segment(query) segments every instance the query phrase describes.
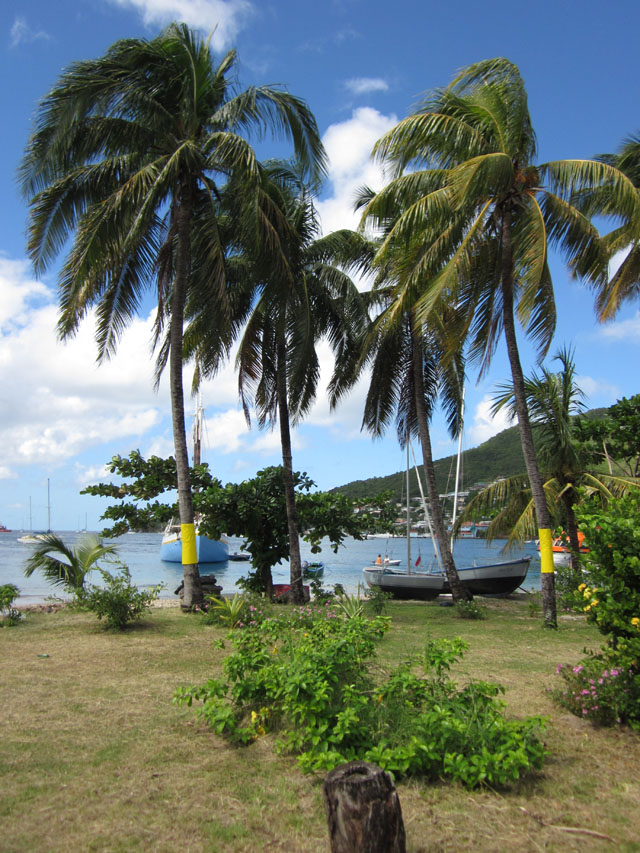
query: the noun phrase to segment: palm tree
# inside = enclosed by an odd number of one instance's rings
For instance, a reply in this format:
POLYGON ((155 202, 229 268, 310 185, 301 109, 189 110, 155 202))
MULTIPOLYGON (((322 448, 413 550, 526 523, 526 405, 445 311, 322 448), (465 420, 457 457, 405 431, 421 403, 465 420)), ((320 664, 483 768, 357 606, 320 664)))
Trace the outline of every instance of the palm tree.
POLYGON ((66 591, 74 594, 78 599, 82 599, 85 591, 84 585, 88 573, 98 568, 98 562, 109 555, 117 554, 117 545, 104 545, 96 534, 91 534, 81 538, 76 546, 66 545, 62 539, 55 534, 40 534, 38 543, 25 564, 24 575, 29 578, 35 571, 40 571, 51 584, 63 586, 66 591))
MULTIPOLYGON (((238 349, 239 388, 245 414, 250 423, 250 409, 255 406, 259 426, 279 424, 284 474, 285 498, 289 532, 291 584, 293 600, 303 601, 302 576, 294 485, 290 426, 299 422, 309 410, 315 399, 321 367, 315 347, 321 338, 327 338, 340 364, 351 351, 350 341, 365 317, 357 289, 341 265, 357 267, 364 242, 357 233, 345 230, 321 237, 311 191, 305 186, 299 166, 270 162, 263 170, 262 197, 259 207, 245 218, 245 227, 234 258, 234 270, 253 297, 249 316, 238 349), (264 224, 258 229, 256 217, 264 224)), ((219 350, 214 340, 211 356, 206 321, 194 337, 201 342, 198 357, 202 376, 216 370, 219 364, 219 350)))
MULTIPOLYGON (((605 505, 609 498, 622 496, 631 488, 638 488, 640 484, 636 479, 589 471, 576 435, 577 418, 584 409, 583 393, 576 383, 573 353, 566 348, 560 350, 554 358, 562 366, 559 372, 553 372, 546 368, 525 379, 525 394, 535 437, 541 471, 545 479, 544 486, 549 512, 555 524, 563 526, 567 533, 572 554, 572 567, 576 568, 580 545, 574 507, 579 502, 581 488, 588 495, 597 494, 605 505)), ((535 535, 535 524, 531 493, 526 475, 519 475, 489 486, 469 502, 462 519, 497 508, 501 510, 487 531, 490 538, 507 529, 510 531, 508 544, 523 541, 535 535)), ((516 414, 513 386, 504 384, 494 401, 493 414, 506 407, 513 418, 516 414)))
MULTIPOLYGON (((631 214, 638 209, 638 197, 629 181, 608 163, 579 160, 535 164, 536 141, 529 113, 525 87, 517 67, 503 57, 480 62, 463 70, 448 87, 428 97, 417 112, 405 119, 378 141, 373 153, 392 168, 392 180, 367 206, 364 214, 377 222, 398 206, 403 210, 387 233, 376 260, 382 265, 400 244, 405 246, 399 286, 410 291, 427 284, 416 304, 416 319, 424 322, 443 297, 465 312, 470 358, 479 362, 482 372, 488 368, 500 334, 504 334, 513 379, 514 397, 527 471, 533 495, 541 543, 544 618, 547 625, 555 628, 556 618, 550 520, 535 453, 516 334, 515 315, 538 346, 541 358, 549 348, 555 326, 555 309, 551 277, 547 261, 549 244, 562 250, 570 262, 580 259, 582 273, 595 276, 602 268, 604 249, 594 225, 569 200, 586 187, 606 186, 616 208, 631 214)), ((402 298, 396 310, 402 311, 402 298)))
MULTIPOLYGON (((625 253, 624 259, 614 274, 610 277, 602 274, 594 279, 592 283, 596 292, 596 310, 599 320, 604 321, 613 319, 623 302, 637 298, 640 294, 640 216, 636 211, 636 215, 623 217, 623 223, 604 237, 608 260, 621 253, 625 253)), ((640 196, 640 133, 626 139, 617 154, 601 155, 598 159, 620 170, 633 184, 640 196)), ((604 208, 606 213, 619 214, 614 199, 606 199, 606 193, 583 193, 578 202, 586 213, 594 209, 599 212, 604 208)))
MULTIPOLYGON (((461 584, 454 562, 442 512, 436 481, 429 426, 438 397, 442 398, 452 434, 457 434, 461 428, 461 405, 464 376, 464 367, 460 349, 453 359, 446 357, 446 349, 433 322, 426 324, 417 322, 412 312, 407 310, 400 321, 388 322, 388 314, 397 312, 392 288, 378 287, 370 296, 378 301, 386 301, 386 306, 371 323, 361 345, 361 354, 354 371, 347 381, 334 388, 334 403, 367 365, 371 370, 362 426, 376 436, 381 436, 395 416, 398 441, 403 448, 414 435, 419 438, 423 459, 423 467, 433 526, 446 575, 455 601, 471 598, 461 584)), ((447 324, 444 315, 441 329, 447 324)))
POLYGON ((224 255, 215 215, 218 189, 233 175, 242 175, 248 204, 260 174, 254 152, 244 133, 269 131, 292 139, 298 159, 314 178, 324 170, 324 154, 314 118, 303 101, 275 87, 253 87, 235 93, 231 81, 237 55, 231 50, 216 65, 208 41, 201 40, 184 25, 172 25, 153 40, 129 39, 116 42, 102 58, 73 64, 39 105, 34 132, 29 142, 20 169, 23 190, 31 205, 28 248, 37 273, 43 273, 71 238, 72 244, 59 276, 60 300, 59 337, 71 337, 90 308, 97 306, 98 360, 111 356, 121 333, 136 312, 144 291, 156 282, 158 302, 156 344, 169 326, 159 354, 158 371, 169 361, 173 430, 183 542, 184 607, 188 609, 201 598, 197 560, 184 417, 182 342, 185 303, 199 293, 217 299, 221 317, 229 317, 224 255))

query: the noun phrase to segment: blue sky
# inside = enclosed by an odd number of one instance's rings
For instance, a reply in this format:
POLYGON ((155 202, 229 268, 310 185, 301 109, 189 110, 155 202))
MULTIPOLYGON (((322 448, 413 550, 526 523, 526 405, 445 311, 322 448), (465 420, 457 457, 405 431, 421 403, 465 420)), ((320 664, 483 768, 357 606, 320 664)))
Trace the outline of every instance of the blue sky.
MULTIPOLYGON (((40 0, 6 1, 0 12, 3 129, 0 138, 0 406, 0 522, 16 529, 28 526, 30 496, 34 528, 46 526, 47 477, 50 481, 53 529, 97 528, 102 502, 78 493, 87 484, 104 478, 104 462, 138 447, 144 453, 172 453, 168 389, 164 380, 157 394, 152 390, 152 360, 149 349, 152 300, 124 336, 116 359, 97 368, 90 319, 66 346, 56 342, 56 271, 37 282, 25 257, 26 206, 19 194, 15 177, 36 104, 70 62, 100 55, 118 38, 152 37, 171 19, 181 20, 208 32, 215 26, 215 50, 238 49, 240 84, 279 83, 307 101, 316 116, 330 159, 330 174, 319 204, 325 231, 357 224, 351 208, 354 188, 366 182, 379 187, 384 179, 368 158, 373 143, 432 88, 446 85, 460 66, 501 54, 518 64, 527 86, 541 160, 591 156, 616 149, 627 135, 640 129, 637 41, 640 15, 638 0, 616 0, 606 5, 588 0, 540 0, 536 4, 490 0, 483 4, 462 0, 452 3, 348 0, 251 2, 244 0, 59 0, 54 4, 40 0)), ((574 345, 579 378, 591 406, 605 406, 638 392, 639 305, 628 305, 610 325, 595 324, 591 294, 579 283, 570 280, 560 259, 552 262, 559 318, 555 347, 574 345)), ((359 387, 335 413, 329 413, 323 387, 308 420, 294 433, 294 466, 309 473, 321 489, 401 469, 403 462, 394 434, 375 442, 360 430, 364 387, 359 387)), ((278 432, 248 432, 238 402, 232 365, 202 390, 207 422, 206 459, 223 482, 238 481, 279 460, 278 432)), ((501 346, 489 375, 478 384, 472 368, 469 373, 465 446, 474 446, 507 425, 487 416, 493 388, 510 375, 501 346)), ((450 454, 454 448, 438 416, 432 428, 436 457, 450 454)), ((524 368, 531 371, 535 355, 522 339, 524 368)))

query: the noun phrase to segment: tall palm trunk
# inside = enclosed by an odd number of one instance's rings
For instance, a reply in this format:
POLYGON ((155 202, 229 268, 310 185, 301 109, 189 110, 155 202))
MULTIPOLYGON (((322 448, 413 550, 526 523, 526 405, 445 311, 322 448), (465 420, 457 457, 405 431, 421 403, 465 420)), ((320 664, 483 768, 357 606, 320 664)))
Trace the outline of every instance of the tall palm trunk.
POLYGON ((170 333, 170 387, 174 445, 176 463, 179 510, 181 529, 184 586, 182 607, 189 610, 202 601, 195 537, 194 516, 188 458, 184 410, 183 373, 183 329, 185 300, 191 260, 190 239, 190 228, 193 203, 190 188, 184 188, 176 215, 177 235, 177 249, 171 308, 170 333))
POLYGON ((503 304, 504 332, 511 369, 516 409, 523 453, 533 498, 538 525, 541 562, 541 579, 544 621, 548 627, 557 627, 554 568, 551 533, 551 523, 541 476, 538 468, 526 399, 524 379, 517 343, 514 316, 513 283, 513 260, 511 230, 512 226, 511 211, 505 210, 502 219, 502 259, 501 284, 503 304))
POLYGON ((427 492, 430 504, 433 525, 450 589, 454 601, 469 600, 473 597, 461 584, 452 555, 441 509, 435 476, 428 418, 425 401, 422 348, 417 335, 412 326, 412 359, 416 412, 423 458, 423 463, 427 492))
POLYGON ((277 347, 277 398, 283 465, 284 486, 289 538, 289 552, 291 597, 295 603, 303 603, 304 596, 297 516, 293 475, 292 455, 287 392, 286 359, 286 350, 284 342, 280 340, 277 347))
POLYGON ((562 500, 565 508, 567 532, 570 545, 570 563, 571 569, 575 571, 579 568, 579 562, 580 544, 578 534, 578 527, 573 507, 576 501, 576 493, 573 484, 562 483, 563 486, 568 486, 562 495, 562 500))

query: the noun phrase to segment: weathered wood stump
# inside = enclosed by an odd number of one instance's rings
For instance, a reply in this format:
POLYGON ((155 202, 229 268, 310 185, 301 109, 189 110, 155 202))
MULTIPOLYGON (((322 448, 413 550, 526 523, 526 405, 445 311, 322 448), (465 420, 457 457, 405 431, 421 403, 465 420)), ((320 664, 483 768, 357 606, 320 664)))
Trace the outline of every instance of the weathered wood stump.
POLYGON ((356 761, 340 766, 327 775, 324 784, 324 799, 332 853, 405 853, 406 848, 405 833, 399 798, 390 775, 374 764, 362 761, 356 761))

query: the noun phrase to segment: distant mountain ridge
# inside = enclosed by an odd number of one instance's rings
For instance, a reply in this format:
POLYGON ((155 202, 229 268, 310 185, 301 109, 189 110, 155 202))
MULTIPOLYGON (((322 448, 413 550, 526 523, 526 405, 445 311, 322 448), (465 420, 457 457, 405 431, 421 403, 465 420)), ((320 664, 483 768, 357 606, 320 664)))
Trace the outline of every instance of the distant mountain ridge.
MULTIPOLYGON (((517 424, 499 433, 478 446, 464 451, 462 463, 461 490, 468 490, 483 484, 488 484, 501 477, 506 478, 526 472, 521 446, 519 430, 517 424)), ((384 491, 390 490, 398 501, 402 500, 405 490, 406 472, 401 471, 390 475, 354 481, 330 490, 354 499, 369 500, 384 491)), ((435 461, 436 484, 440 494, 454 491, 455 482, 456 454, 435 461)), ((414 468, 410 475, 410 485, 411 493, 415 498, 420 494, 414 468)), ((606 413, 606 409, 594 409, 584 413, 588 417, 603 417, 606 413)), ((416 456, 420 461, 421 455, 416 446, 416 456)))

